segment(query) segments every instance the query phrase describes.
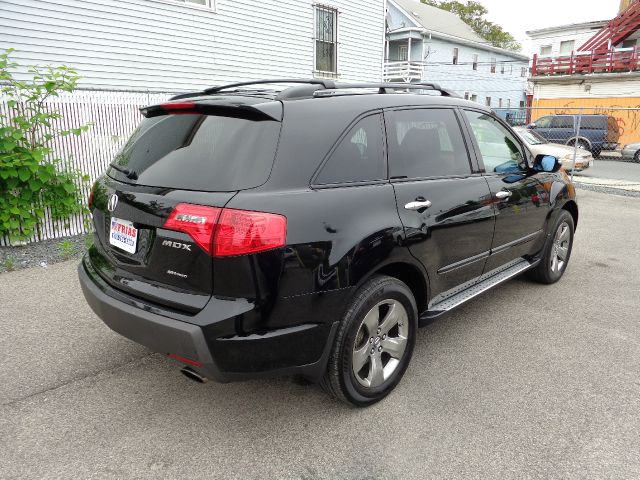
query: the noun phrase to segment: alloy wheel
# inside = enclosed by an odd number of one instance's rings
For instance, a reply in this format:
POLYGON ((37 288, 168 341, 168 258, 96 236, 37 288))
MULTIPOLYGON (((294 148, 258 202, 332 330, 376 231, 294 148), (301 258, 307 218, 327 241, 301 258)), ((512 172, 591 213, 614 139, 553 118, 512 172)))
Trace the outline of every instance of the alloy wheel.
POLYGON ((376 388, 389 379, 399 366, 408 344, 409 328, 409 321, 407 312, 402 304, 398 300, 388 299, 377 303, 365 316, 359 327, 353 346, 352 361, 352 369, 356 379, 360 385, 370 388, 376 388))
POLYGON ((569 251, 571 237, 570 232, 570 228, 567 222, 562 222, 558 227, 554 237, 551 255, 551 270, 555 273, 561 272, 566 262, 569 251))

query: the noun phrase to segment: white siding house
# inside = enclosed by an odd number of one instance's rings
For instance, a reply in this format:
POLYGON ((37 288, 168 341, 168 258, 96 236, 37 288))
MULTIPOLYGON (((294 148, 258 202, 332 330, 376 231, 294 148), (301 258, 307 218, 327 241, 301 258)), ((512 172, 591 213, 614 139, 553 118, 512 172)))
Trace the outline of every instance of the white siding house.
POLYGON ((21 64, 66 64, 75 67, 82 77, 81 87, 108 90, 161 91, 185 91, 228 82, 278 77, 297 77, 328 76, 346 80, 380 80, 383 61, 384 23, 384 0, 323 0, 321 5, 311 0, 281 0, 277 2, 248 0, 3 0, 0 4, 0 47, 17 49, 12 57, 21 64), (337 57, 329 61, 331 72, 318 72, 314 53, 326 48, 337 49, 337 57))
POLYGON ((455 14, 423 4, 416 0, 388 0, 385 64, 385 80, 412 82, 434 82, 457 93, 461 96, 498 109, 498 114, 506 115, 507 109, 514 109, 524 105, 528 72, 528 56, 494 47, 480 37, 455 14))
MULTIPOLYGON (((82 136, 55 140, 53 147, 56 157, 64 159, 64 166, 80 170, 93 180, 103 173, 115 154, 139 122, 141 106, 165 101, 171 94, 200 90, 214 85, 267 78, 333 78, 346 81, 380 81, 382 76, 385 33, 385 0, 285 0, 273 1, 243 0, 0 0, 0 49, 15 48, 11 58, 22 67, 14 76, 25 79, 27 65, 67 65, 76 69, 81 77, 79 91, 46 100, 52 108, 65 114, 59 122, 61 130, 90 123, 90 130, 82 136)), ((82 215, 63 221, 54 221, 47 216, 39 225, 31 241, 82 233, 86 228, 82 215)), ((5 98, 0 97, 0 115, 7 115, 10 109, 5 98)), ((86 201, 89 187, 81 185, 86 201)), ((8 239, 0 238, 0 245, 8 244, 8 239)))
POLYGON ((601 20, 576 24, 572 24, 527 31, 527 35, 531 38, 531 48, 532 54, 536 54, 541 57, 549 57, 563 55, 569 55, 575 51, 603 27, 607 24, 608 20, 601 20))

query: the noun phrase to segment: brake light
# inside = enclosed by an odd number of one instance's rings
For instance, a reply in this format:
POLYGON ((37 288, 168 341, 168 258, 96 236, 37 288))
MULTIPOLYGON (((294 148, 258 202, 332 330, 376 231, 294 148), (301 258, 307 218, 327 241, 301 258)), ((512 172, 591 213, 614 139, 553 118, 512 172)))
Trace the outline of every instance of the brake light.
POLYGON ((187 233, 210 255, 217 257, 235 256, 256 253, 284 246, 286 242, 286 217, 277 214, 233 209, 226 209, 188 204, 178 204, 174 209, 165 223, 164 228, 187 233))
POLYGON ((194 110, 196 105, 192 102, 174 102, 172 103, 167 103, 160 105, 160 109, 161 108, 166 111, 175 111, 194 110))
POLYGON ((178 204, 171 213, 169 217, 164 224, 164 228, 177 231, 183 232, 191 236, 196 243, 210 255, 212 255, 212 240, 214 231, 214 227, 222 209, 210 207, 188 204, 178 204))
POLYGON ((286 245, 286 220, 284 216, 268 213, 228 209, 223 209, 216 232, 214 243, 214 256, 221 257, 255 253, 280 247, 286 245))

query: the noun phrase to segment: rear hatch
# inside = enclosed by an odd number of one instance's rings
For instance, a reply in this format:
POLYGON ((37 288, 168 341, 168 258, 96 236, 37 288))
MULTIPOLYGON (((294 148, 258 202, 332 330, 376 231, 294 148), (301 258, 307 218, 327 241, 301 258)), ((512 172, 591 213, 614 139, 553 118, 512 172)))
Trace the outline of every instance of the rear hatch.
POLYGON ((142 110, 146 116, 111 164, 105 175, 93 187, 91 204, 97 240, 88 253, 93 266, 104 279, 114 287, 140 298, 186 313, 196 313, 205 306, 213 291, 213 238, 215 226, 223 208, 238 191, 259 186, 267 180, 272 168, 278 142, 282 110, 280 103, 263 99, 235 97, 224 97, 184 102, 172 102, 142 110))

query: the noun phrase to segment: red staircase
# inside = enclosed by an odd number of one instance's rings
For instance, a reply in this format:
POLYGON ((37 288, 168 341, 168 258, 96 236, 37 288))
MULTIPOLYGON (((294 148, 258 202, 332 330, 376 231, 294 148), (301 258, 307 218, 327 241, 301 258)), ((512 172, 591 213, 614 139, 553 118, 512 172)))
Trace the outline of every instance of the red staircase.
POLYGON ((633 33, 640 28, 640 1, 634 0, 627 8, 600 30, 577 50, 581 52, 589 51, 594 52, 602 52, 607 51, 626 39, 633 33))

